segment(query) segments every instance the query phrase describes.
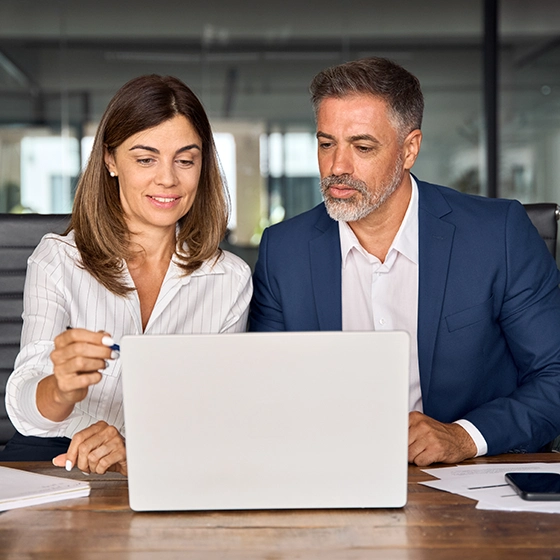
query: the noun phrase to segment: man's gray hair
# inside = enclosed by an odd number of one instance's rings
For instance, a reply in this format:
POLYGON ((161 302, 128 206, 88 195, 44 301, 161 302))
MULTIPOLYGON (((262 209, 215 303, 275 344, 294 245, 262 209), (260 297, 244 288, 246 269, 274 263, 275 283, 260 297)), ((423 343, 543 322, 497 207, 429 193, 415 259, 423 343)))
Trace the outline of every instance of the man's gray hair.
POLYGON ((388 105, 393 122, 398 131, 403 138, 412 131, 421 128, 424 105, 424 101, 419 80, 409 72, 394 62, 384 58, 376 57, 371 57, 349 62, 328 68, 316 75, 310 86, 312 104, 316 115, 322 101, 327 98, 341 98, 355 94, 368 94, 383 99, 388 105))

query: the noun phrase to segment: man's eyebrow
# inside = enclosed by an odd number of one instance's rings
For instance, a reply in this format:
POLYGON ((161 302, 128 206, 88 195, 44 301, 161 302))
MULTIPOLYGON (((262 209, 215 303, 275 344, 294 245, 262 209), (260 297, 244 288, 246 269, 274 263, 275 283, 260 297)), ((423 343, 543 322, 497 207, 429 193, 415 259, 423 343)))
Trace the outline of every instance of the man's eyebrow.
MULTIPOLYGON (((349 137, 348 140, 351 142, 367 141, 380 146, 380 141, 373 136, 368 134, 361 134, 359 135, 354 135, 349 137)), ((318 131, 316 135, 317 139, 322 138, 331 140, 335 140, 334 136, 324 132, 318 131)))
MULTIPOLYGON (((138 144, 131 147, 129 150, 130 151, 137 149, 141 149, 157 154, 161 153, 158 149, 150 146, 142 145, 138 144)), ((174 153, 177 154, 194 149, 202 150, 198 144, 194 143, 195 144, 190 144, 179 149, 174 153)))
POLYGON ((375 144, 380 144, 379 140, 371 135, 367 134, 363 134, 359 135, 355 135, 350 137, 349 140, 352 142, 366 141, 371 142, 375 144))

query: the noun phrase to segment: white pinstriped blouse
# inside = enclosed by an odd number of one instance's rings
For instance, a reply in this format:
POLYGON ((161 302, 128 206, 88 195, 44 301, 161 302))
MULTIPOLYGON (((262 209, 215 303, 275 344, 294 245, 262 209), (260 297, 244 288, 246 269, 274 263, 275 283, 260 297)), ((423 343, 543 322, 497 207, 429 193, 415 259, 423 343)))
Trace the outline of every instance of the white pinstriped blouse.
MULTIPOLYGON (((43 417, 36 407, 36 390, 38 382, 53 371, 50 354, 54 348, 53 338, 70 326, 94 331, 105 330, 118 342, 124 334, 142 334, 140 304, 136 290, 124 298, 111 293, 79 265, 79 254, 74 242, 73 232, 66 237, 50 234, 45 236, 29 259, 24 294, 23 326, 20 352, 6 387, 6 407, 10 418, 18 431, 24 435, 72 437, 77 432, 100 420, 104 420, 124 434, 120 359, 110 360, 100 383, 90 387, 87 397, 76 405, 71 415, 62 422, 53 422, 43 417)), ((144 334, 243 332, 246 328, 249 302, 252 294, 251 272, 247 264, 235 255, 225 252, 217 263, 207 262, 198 270, 188 276, 183 276, 180 268, 172 261, 168 270, 144 334)), ((133 287, 132 279, 126 270, 126 282, 133 287)))

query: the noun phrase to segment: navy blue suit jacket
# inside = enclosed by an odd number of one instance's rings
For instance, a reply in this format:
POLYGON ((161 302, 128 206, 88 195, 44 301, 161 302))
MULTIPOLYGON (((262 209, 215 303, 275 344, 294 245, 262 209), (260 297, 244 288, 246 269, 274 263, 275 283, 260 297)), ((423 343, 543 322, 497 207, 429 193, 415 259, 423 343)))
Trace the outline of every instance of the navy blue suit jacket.
MULTIPOLYGON (((519 202, 466 195, 448 188, 417 181, 419 190, 419 263, 418 356, 424 414, 443 422, 451 422, 461 418, 471 421, 487 440, 489 455, 510 451, 536 451, 560 433, 560 276, 554 260, 519 202)), ((254 296, 251 304, 250 331, 298 331, 341 330, 341 257, 338 224, 329 217, 322 203, 308 212, 267 229, 263 234, 254 275, 254 296)))

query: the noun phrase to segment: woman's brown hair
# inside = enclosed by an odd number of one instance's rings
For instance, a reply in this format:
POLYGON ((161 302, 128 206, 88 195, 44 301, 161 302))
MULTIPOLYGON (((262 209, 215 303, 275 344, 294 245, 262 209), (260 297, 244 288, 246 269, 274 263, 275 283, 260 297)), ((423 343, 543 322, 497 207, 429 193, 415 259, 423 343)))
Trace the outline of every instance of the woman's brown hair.
POLYGON ((123 280, 124 262, 136 255, 129 245, 130 238, 119 196, 118 178, 111 177, 105 165, 105 151, 111 153, 130 136, 158 125, 178 115, 183 115, 192 125, 202 141, 202 169, 196 196, 189 212, 179 220, 175 253, 185 274, 189 274, 198 269, 203 262, 220 254, 219 244, 225 234, 229 211, 229 200, 224 180, 219 167, 218 159, 209 120, 201 103, 194 93, 178 79, 170 76, 147 75, 130 80, 118 91, 110 102, 100 122, 87 166, 78 183, 69 231, 73 230, 77 247, 80 253, 82 266, 110 291, 118 295, 126 295, 131 289, 123 280))

